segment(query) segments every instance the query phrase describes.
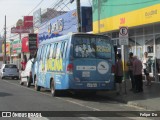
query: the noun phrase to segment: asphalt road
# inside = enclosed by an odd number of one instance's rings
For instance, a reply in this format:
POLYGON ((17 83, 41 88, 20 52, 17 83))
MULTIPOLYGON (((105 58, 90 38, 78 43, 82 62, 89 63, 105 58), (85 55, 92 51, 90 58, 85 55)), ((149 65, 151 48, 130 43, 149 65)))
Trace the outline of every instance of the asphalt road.
MULTIPOLYGON (((22 113, 19 115, 26 114, 25 111, 33 112, 38 112, 43 115, 47 115, 45 117, 41 118, 36 118, 28 117, 30 118, 25 118, 23 119, 39 120, 108 120, 122 120, 129 120, 127 119, 134 120, 148 120, 153 119, 158 120, 158 118, 149 117, 151 118, 143 117, 131 117, 136 115, 134 114, 136 113, 128 112, 129 111, 145 111, 143 109, 116 102, 109 99, 103 96, 96 95, 92 96, 86 96, 67 94, 57 97, 52 97, 49 90, 42 89, 41 92, 39 92, 35 91, 33 85, 29 88, 20 85, 18 80, 4 79, 6 80, 0 80, 0 110, 1 112, 6 111, 10 111, 14 112, 18 112, 22 113), (113 117, 117 115, 120 116, 125 116, 123 117, 113 117), (105 112, 107 111, 112 111, 110 112, 105 112), (110 117, 105 117, 107 116, 112 116, 110 117), (102 114, 104 115, 102 118, 102 114), (56 112, 59 111, 61 112, 56 112), (71 111, 73 112, 68 112, 71 111), (75 112, 78 111, 80 112, 75 112), (57 117, 52 117, 55 116, 57 117)), ((15 116, 18 114, 14 114, 15 118, 9 118, 11 119, 20 120, 23 118, 17 117, 15 116)))

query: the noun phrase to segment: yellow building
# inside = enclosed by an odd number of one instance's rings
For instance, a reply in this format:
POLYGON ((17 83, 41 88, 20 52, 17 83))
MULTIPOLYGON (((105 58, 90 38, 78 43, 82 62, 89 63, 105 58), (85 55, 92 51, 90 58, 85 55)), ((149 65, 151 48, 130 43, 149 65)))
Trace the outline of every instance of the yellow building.
POLYGON ((160 18, 160 0, 93 0, 93 33, 100 34, 105 34, 111 36, 114 41, 115 45, 117 45, 120 49, 119 42, 119 28, 122 26, 126 26, 128 27, 129 35, 129 45, 127 46, 129 50, 128 50, 126 54, 128 54, 128 52, 133 52, 135 56, 137 54, 138 58, 142 60, 144 52, 148 52, 148 54, 151 58, 152 59, 152 63, 150 71, 153 76, 157 79, 155 80, 159 81, 158 76, 157 76, 160 71, 160 18))

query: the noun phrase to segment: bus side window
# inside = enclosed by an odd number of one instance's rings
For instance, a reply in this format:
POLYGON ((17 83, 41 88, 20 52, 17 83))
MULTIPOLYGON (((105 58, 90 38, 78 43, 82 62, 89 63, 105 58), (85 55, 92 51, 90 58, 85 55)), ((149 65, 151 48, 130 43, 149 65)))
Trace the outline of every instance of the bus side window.
POLYGON ((62 58, 61 47, 63 43, 64 42, 59 42, 57 46, 56 59, 58 59, 62 58))
POLYGON ((56 58, 57 50, 58 43, 55 43, 53 51, 52 58, 55 59, 56 58))
POLYGON ((37 55, 37 59, 39 62, 40 57, 41 47, 38 49, 37 55))
POLYGON ((49 58, 52 58, 53 54, 53 52, 55 44, 52 44, 50 48, 50 53, 49 51, 50 55, 49 53, 49 58))
POLYGON ((50 59, 49 58, 50 53, 51 45, 48 45, 47 54, 46 55, 46 59, 50 59))
POLYGON ((43 52, 42 52, 44 48, 44 46, 42 46, 41 49, 39 61, 43 60, 42 59, 43 52))
POLYGON ((61 46, 60 53, 63 59, 65 58, 66 45, 66 41, 62 42, 61 46))
POLYGON ((44 56, 46 60, 48 58, 49 48, 50 50, 50 45, 47 45, 46 49, 45 56, 44 56))
POLYGON ((45 57, 47 52, 47 49, 48 45, 45 45, 43 50, 42 57, 42 58, 43 63, 45 61, 45 57))

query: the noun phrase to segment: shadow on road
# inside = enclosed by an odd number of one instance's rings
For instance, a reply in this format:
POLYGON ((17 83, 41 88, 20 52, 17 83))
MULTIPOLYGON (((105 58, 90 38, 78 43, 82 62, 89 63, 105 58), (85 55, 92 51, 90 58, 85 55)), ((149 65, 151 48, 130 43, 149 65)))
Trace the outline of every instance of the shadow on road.
POLYGON ((0 97, 2 97, 11 96, 12 94, 7 93, 3 92, 0 92, 0 97))

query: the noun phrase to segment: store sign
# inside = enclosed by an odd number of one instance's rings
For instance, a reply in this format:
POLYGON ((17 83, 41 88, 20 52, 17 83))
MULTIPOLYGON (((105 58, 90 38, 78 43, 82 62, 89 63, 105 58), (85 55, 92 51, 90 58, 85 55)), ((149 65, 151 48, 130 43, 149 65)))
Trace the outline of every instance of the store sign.
POLYGON ((120 27, 119 32, 119 44, 122 45, 128 45, 128 27, 124 26, 122 27, 120 27))
POLYGON ((15 40, 12 42, 12 52, 15 53, 21 53, 22 47, 21 40, 19 39, 15 40))
POLYGON ((28 48, 29 41, 28 40, 28 36, 23 38, 22 39, 22 52, 29 52, 29 46, 28 48))
POLYGON ((29 28, 33 27, 33 16, 24 16, 24 20, 23 27, 25 28, 29 28))
POLYGON ((34 51, 37 50, 37 34, 29 34, 29 49, 30 51, 34 51))
MULTIPOLYGON (((6 42, 6 54, 9 55, 10 53, 10 43, 8 42, 6 42)), ((3 55, 5 51, 4 48, 5 50, 4 45, 4 43, 2 46, 2 51, 3 55)))
POLYGON ((21 27, 19 28, 20 27, 16 28, 18 27, 12 27, 11 29, 11 33, 30 33, 30 31, 32 30, 21 27))

